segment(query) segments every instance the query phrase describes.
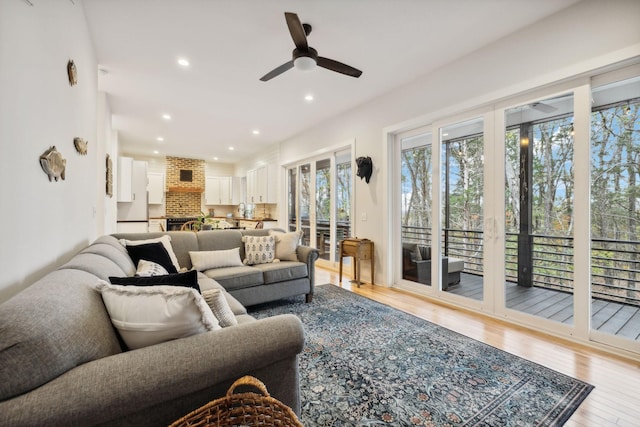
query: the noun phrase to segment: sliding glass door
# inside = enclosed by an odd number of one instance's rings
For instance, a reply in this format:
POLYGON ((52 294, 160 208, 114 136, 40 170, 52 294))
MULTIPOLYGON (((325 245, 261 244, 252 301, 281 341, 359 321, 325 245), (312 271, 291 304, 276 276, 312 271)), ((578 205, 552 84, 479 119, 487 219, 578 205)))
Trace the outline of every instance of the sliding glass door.
POLYGON ((300 164, 288 166, 288 200, 289 230, 303 230, 303 244, 319 249, 320 256, 318 262, 330 264, 338 261, 338 247, 341 240, 351 235, 352 177, 352 168, 351 149, 334 152, 311 161, 306 160, 300 164))
POLYGON ((563 323, 572 324, 573 320, 574 187, 573 94, 567 94, 507 109, 505 113, 506 132, 505 137, 505 304, 507 308, 563 323))
POLYGON ((616 81, 596 87, 592 90, 591 137, 591 315, 591 330, 596 340, 612 342, 627 341, 640 342, 640 76, 626 80, 616 81))
POLYGON ((403 134, 397 139, 400 155, 400 176, 401 268, 401 276, 405 284, 415 290, 429 292, 444 291, 448 294, 483 301, 483 241, 484 139, 483 118, 476 118, 455 123, 436 128, 438 138, 434 146, 432 127, 403 134))
POLYGON ((539 97, 518 97, 519 102, 505 102, 476 119, 446 122, 406 131, 395 136, 394 156, 397 167, 395 186, 396 225, 400 238, 396 240, 394 277, 399 287, 433 296, 515 320, 544 330, 640 353, 640 66, 588 79, 582 79, 575 85, 565 83, 538 93, 539 97))

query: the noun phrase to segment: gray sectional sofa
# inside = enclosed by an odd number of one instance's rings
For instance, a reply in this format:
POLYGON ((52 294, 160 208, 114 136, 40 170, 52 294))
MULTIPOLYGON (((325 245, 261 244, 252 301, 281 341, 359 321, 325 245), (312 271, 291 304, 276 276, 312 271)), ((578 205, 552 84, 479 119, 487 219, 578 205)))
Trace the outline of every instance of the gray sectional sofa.
MULTIPOLYGON (((220 281, 228 286, 231 293, 201 272, 197 274, 201 290, 220 288, 238 321, 237 325, 128 351, 113 326, 100 294, 95 287, 99 279, 106 280, 111 276, 132 276, 136 270, 126 250, 116 238, 150 238, 161 233, 146 233, 141 235, 102 236, 67 262, 0 306, 0 424, 15 426, 87 426, 94 425, 127 426, 155 426, 166 425, 208 402, 224 395, 233 381, 245 375, 252 375, 264 382, 271 395, 300 413, 298 357, 304 346, 304 328, 296 316, 284 315, 258 320, 247 314, 244 306, 233 295, 250 304, 297 294, 313 295, 313 266, 317 253, 310 249, 299 248, 300 262, 282 263, 281 268, 293 268, 287 273, 272 274, 266 265, 261 283, 235 282, 229 273, 218 272, 220 281), (301 264, 306 266, 307 278, 299 277, 301 264), (270 283, 276 277, 289 279, 270 283)), ((173 247, 182 265, 189 266, 188 251, 196 248, 209 250, 228 247, 242 240, 238 230, 171 233, 173 247)), ((244 270, 237 270, 239 278, 244 270)))
MULTIPOLYGON (((296 250, 298 260, 254 265, 250 266, 246 265, 211 269, 202 272, 208 277, 217 281, 233 296, 245 306, 249 306, 302 294, 306 295, 306 301, 311 302, 314 293, 315 273, 315 262, 319 256, 317 249, 306 246, 298 246, 296 250)), ((278 232, 285 232, 280 229, 254 229, 252 230, 218 230, 194 232, 122 233, 112 235, 118 239, 137 240, 159 237, 166 234, 171 236, 172 245, 181 267, 189 269, 193 266, 188 251, 215 251, 240 248, 240 259, 245 259, 245 251, 242 236, 267 236, 271 230, 278 232)))

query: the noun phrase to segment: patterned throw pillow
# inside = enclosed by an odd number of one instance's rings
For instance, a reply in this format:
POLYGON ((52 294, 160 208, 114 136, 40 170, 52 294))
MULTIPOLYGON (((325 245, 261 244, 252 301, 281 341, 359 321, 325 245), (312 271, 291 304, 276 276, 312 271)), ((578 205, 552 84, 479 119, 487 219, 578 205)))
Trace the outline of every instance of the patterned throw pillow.
POLYGON ((244 236, 243 240, 245 243, 245 257, 244 264, 251 265, 269 263, 273 262, 275 257, 275 240, 274 236, 244 236))
POLYGON ((237 325, 237 320, 228 303, 223 293, 220 289, 211 289, 209 290, 202 291, 202 296, 209 306, 218 321, 220 326, 224 328, 225 327, 237 325))
POLYGON ((154 262, 141 259, 138 263, 136 274, 136 276, 145 277, 149 277, 169 274, 167 270, 159 264, 154 262))

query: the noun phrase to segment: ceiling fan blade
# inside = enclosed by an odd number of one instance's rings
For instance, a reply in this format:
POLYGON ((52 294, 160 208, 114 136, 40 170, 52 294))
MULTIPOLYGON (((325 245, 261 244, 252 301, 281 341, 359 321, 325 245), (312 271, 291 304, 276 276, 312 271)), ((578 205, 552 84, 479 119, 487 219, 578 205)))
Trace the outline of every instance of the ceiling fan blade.
POLYGON ((281 74, 290 69, 294 66, 293 60, 283 64, 269 72, 259 79, 262 81, 266 81, 265 82, 281 74))
POLYGON ((308 49, 308 45, 305 31, 301 22, 298 17, 296 13, 285 12, 285 16, 286 20, 291 36, 296 47, 298 50, 306 52, 308 49))
POLYGON ((362 71, 350 66, 334 60, 318 56, 317 59, 317 65, 324 68, 340 73, 350 76, 358 78, 362 73, 362 71))

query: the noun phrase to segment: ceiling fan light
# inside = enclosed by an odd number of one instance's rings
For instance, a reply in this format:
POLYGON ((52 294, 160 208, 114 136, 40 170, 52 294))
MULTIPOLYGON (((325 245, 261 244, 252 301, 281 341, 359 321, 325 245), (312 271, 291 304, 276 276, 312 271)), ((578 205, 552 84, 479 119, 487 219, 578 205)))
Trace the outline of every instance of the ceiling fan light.
POLYGON ((305 56, 297 57, 294 61, 294 65, 296 69, 303 71, 307 71, 311 70, 316 67, 316 62, 313 58, 305 56))

